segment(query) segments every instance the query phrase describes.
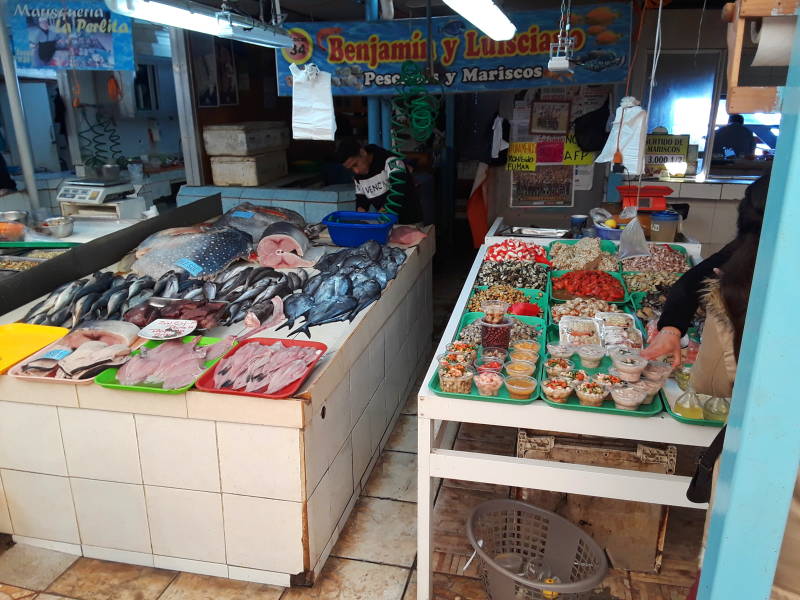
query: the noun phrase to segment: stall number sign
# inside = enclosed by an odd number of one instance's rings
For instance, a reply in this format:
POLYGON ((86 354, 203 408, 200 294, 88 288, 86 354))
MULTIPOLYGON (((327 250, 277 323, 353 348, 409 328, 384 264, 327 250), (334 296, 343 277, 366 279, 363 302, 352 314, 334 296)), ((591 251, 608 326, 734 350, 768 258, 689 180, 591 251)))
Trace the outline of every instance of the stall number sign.
POLYGON ((667 163, 678 162, 682 162, 687 160, 689 141, 689 135, 678 135, 650 134, 646 136, 645 163, 646 174, 658 174, 664 169, 663 165, 667 163))

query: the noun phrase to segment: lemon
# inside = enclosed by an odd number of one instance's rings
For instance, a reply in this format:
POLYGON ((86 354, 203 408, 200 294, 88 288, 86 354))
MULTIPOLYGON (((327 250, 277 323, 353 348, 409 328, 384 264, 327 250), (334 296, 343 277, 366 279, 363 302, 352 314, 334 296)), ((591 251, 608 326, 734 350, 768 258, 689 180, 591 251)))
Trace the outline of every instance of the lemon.
POLYGON ((613 229, 617 228, 617 222, 613 219, 609 219, 604 222, 605 226, 613 229))

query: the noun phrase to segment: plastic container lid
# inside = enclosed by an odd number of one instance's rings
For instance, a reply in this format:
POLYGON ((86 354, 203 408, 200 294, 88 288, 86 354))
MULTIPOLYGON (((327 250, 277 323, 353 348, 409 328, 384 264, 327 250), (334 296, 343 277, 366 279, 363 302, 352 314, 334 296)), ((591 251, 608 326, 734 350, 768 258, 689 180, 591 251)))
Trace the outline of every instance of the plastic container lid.
POLYGON ((666 210, 664 211, 658 211, 651 213, 651 220, 662 221, 679 221, 680 217, 679 213, 671 210, 666 210))

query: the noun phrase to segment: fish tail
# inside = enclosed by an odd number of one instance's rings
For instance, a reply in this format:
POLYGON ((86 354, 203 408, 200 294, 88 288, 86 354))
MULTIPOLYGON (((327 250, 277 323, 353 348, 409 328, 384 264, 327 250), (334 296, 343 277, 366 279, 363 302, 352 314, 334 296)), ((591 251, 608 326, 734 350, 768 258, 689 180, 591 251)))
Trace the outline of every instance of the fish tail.
POLYGON ((306 323, 288 334, 289 336, 293 336, 296 334, 301 333, 305 333, 308 338, 311 339, 309 327, 310 329, 310 323, 306 323))

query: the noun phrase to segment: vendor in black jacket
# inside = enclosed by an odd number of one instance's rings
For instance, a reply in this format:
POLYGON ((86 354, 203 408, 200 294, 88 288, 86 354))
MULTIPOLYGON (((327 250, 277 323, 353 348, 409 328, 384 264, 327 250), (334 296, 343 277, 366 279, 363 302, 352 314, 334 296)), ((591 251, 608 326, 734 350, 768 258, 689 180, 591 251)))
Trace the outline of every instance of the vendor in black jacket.
POLYGON ((397 214, 399 223, 404 224, 416 223, 422 220, 421 205, 415 189, 413 177, 404 161, 395 154, 380 147, 372 144, 364 146, 354 139, 347 139, 342 141, 337 152, 338 161, 354 174, 354 180, 356 195, 356 207, 359 212, 368 212, 372 210, 382 212, 391 212, 397 214), (397 192, 396 197, 389 195, 393 192, 397 192))
MULTIPOLYGON (((716 253, 710 256, 682 275, 670 289, 658 325, 659 331, 647 348, 641 353, 644 358, 654 359, 671 354, 674 367, 681 365, 681 339, 686 333, 700 303, 701 298, 706 288, 706 279, 717 277, 717 272, 729 259, 736 248, 736 239, 716 253)), ((761 223, 770 180, 770 172, 768 172, 747 187, 744 197, 739 205, 737 222, 738 238, 747 233, 748 223, 761 223)))

